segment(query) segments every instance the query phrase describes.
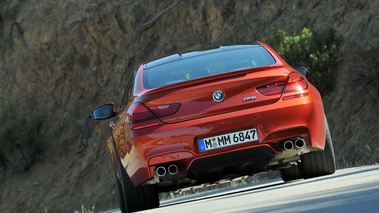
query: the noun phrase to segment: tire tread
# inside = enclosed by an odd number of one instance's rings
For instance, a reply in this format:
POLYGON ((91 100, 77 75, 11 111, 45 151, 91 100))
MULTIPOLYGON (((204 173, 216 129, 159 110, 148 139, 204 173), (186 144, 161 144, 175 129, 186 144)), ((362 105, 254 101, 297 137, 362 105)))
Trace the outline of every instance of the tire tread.
POLYGON ((301 160, 302 164, 301 168, 301 172, 304 178, 311 178, 326 175, 332 174, 334 173, 336 168, 335 161, 335 155, 334 153, 332 140, 329 129, 327 121, 326 122, 326 132, 325 147, 323 151, 312 152, 301 156, 301 160))
POLYGON ((303 178, 299 170, 299 166, 297 165, 293 165, 289 168, 283 169, 280 170, 280 174, 284 182, 285 181, 290 181, 299 179, 303 178))
MULTIPOLYGON (((125 170, 121 169, 121 183, 123 190, 123 194, 124 202, 125 209, 124 207, 125 212, 131 212, 145 210, 159 207, 159 198, 158 189, 156 185, 147 185, 139 186, 135 187, 132 183, 125 170)), ((120 202, 120 208, 122 213, 124 213, 121 207, 122 202, 120 202)))

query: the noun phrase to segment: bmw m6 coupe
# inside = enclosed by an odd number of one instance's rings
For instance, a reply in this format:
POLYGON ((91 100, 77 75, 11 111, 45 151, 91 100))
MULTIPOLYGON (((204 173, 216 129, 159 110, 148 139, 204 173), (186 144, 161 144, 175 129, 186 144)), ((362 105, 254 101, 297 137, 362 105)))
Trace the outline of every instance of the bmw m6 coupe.
POLYGON ((136 211, 159 207, 159 193, 205 183, 213 183, 220 180, 255 174, 266 171, 279 170, 284 181, 328 175, 335 172, 335 159, 331 137, 324 111, 322 99, 318 91, 307 79, 307 69, 303 67, 291 67, 269 46, 261 41, 246 45, 238 45, 222 46, 218 48, 168 56, 140 65, 126 87, 120 107, 116 107, 111 103, 96 107, 92 112, 93 119, 112 119, 110 124, 112 135, 107 142, 113 165, 120 207, 122 212, 136 211))

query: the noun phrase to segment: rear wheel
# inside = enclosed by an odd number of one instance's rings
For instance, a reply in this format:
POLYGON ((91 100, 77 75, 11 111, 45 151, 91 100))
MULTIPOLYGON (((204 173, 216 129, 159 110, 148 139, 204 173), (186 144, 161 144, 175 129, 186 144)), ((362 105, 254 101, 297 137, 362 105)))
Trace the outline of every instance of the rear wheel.
POLYGON ((284 182, 285 181, 290 181, 294 180, 301 179, 303 178, 299 170, 299 166, 297 165, 293 165, 289 168, 283 169, 280 170, 280 174, 284 182))
POLYGON ((117 176, 115 172, 116 191, 117 193, 119 206, 122 213, 127 212, 125 208, 124 195, 121 183, 120 182, 120 181, 117 176))
POLYGON ((159 196, 158 189, 156 185, 150 185, 138 186, 136 187, 132 184, 130 179, 124 169, 120 169, 120 175, 121 181, 120 179, 121 190, 122 194, 118 197, 124 199, 119 201, 121 213, 127 212, 131 212, 145 210, 159 207, 159 196))
POLYGON ((305 178, 310 178, 315 177, 332 174, 335 172, 336 166, 335 161, 335 157, 332 140, 327 121, 326 122, 326 136, 325 147, 323 151, 313 152, 305 154, 301 156, 301 162, 302 162, 300 167, 302 176, 305 178))

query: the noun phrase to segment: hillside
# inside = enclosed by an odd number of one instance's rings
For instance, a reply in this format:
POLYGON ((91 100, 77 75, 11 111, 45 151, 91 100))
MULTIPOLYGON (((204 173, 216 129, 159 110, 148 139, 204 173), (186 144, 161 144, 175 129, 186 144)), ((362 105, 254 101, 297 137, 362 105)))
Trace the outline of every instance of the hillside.
POLYGON ((379 112, 378 108, 379 80, 379 1, 362 0, 310 1, 231 0, 209 1, 190 0, 186 1, 123 0, 0 0, 0 110, 8 101, 15 105, 14 110, 27 116, 32 108, 43 113, 44 121, 42 126, 44 147, 38 161, 26 172, 20 174, 0 166, 0 212, 73 212, 83 205, 90 208, 94 205, 96 210, 110 209, 117 205, 113 183, 113 176, 105 143, 109 133, 106 121, 96 122, 90 121, 90 135, 87 149, 79 152, 78 143, 85 118, 95 106, 109 102, 119 103, 123 84, 133 70, 139 64, 165 55, 227 44, 259 40, 268 35, 273 24, 290 33, 298 33, 305 27, 317 30, 327 27, 334 28, 344 39, 338 60, 333 67, 335 90, 323 98, 335 147, 339 168, 379 162, 379 112))

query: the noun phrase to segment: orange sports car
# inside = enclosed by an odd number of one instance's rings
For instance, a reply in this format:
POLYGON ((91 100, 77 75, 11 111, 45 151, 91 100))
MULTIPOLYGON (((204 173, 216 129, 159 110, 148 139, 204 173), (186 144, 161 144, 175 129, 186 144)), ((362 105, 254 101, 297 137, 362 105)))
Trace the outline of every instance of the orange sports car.
POLYGON ((222 46, 215 49, 171 55, 139 66, 125 90, 121 106, 117 110, 112 103, 96 107, 92 112, 93 118, 98 120, 114 118, 110 125, 112 129, 112 137, 107 141, 114 168, 121 212, 135 211, 159 207, 159 193, 199 184, 206 183, 273 170, 279 170, 284 181, 328 175, 335 172, 335 159, 332 142, 323 106, 322 98, 317 90, 306 78, 307 69, 302 67, 291 67, 270 47, 262 41, 247 45, 222 46))

